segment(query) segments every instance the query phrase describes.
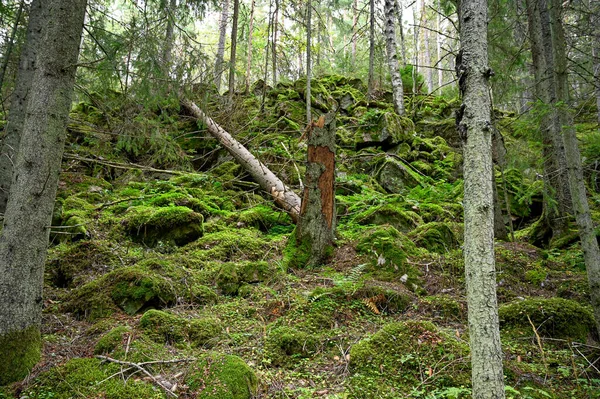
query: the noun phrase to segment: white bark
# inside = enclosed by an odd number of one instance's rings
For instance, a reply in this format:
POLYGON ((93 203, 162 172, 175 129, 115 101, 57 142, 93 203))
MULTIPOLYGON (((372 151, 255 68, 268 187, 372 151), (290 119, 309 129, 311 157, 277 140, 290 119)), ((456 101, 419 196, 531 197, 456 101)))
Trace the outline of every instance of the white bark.
POLYGON ((300 211, 301 203, 300 197, 283 183, 280 179, 227 132, 209 117, 195 104, 189 101, 183 100, 182 105, 195 117, 205 124, 209 133, 218 140, 221 145, 235 158, 266 192, 272 196, 276 204, 289 213, 293 220, 297 222, 300 211))
POLYGON ((214 83, 218 90, 220 90, 221 84, 221 79, 223 71, 223 61, 225 49, 226 32, 228 17, 229 0, 224 0, 222 4, 222 9, 219 24, 219 38, 215 63, 214 79, 214 83))
POLYGON ((394 107, 398 115, 403 115, 405 111, 403 95, 403 85, 399 69, 396 48, 396 36, 394 24, 395 10, 395 4, 394 0, 385 0, 385 28, 384 35, 385 35, 388 63, 390 70, 391 79, 393 94, 394 107))
POLYGON ((491 101, 488 82, 489 74, 487 47, 487 2, 483 0, 460 0, 460 25, 461 55, 457 60, 457 68, 460 88, 463 96, 463 112, 459 122, 459 131, 466 140, 464 144, 464 210, 465 232, 464 251, 472 373, 473 399, 500 399, 505 398, 502 363, 502 352, 500 340, 496 288, 494 249, 494 236, 492 172, 493 174, 492 151, 491 101))
POLYGON ((236 62, 237 42, 238 17, 239 13, 239 0, 233 0, 234 2, 233 18, 232 22, 231 41, 230 63, 229 72, 229 80, 228 85, 230 103, 232 101, 235 93, 235 66, 236 62))
POLYGON ((247 61, 246 73, 245 88, 245 92, 248 93, 249 92, 251 77, 252 50, 253 23, 254 19, 255 4, 256 0, 251 0, 251 8, 249 20, 248 39, 247 52, 248 50, 247 61))
POLYGON ((421 19, 421 23, 424 27, 424 65, 427 69, 427 74, 426 79, 427 81, 428 93, 433 93, 433 70, 431 67, 431 59, 430 38, 430 34, 429 30, 425 25, 427 22, 427 16, 426 18, 427 9, 425 0, 422 0, 421 12, 422 14, 421 19))

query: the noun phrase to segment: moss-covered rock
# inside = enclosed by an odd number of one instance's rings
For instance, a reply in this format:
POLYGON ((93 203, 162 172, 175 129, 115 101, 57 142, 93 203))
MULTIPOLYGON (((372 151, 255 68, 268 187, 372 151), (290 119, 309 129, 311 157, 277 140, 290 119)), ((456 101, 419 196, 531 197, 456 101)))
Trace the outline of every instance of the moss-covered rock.
POLYGON ((196 399, 249 399, 254 398, 257 390, 258 380, 252 369, 240 358, 236 356, 211 352, 204 355, 199 358, 198 362, 192 365, 192 370, 186 375, 186 383, 196 399))
POLYGON ((299 358, 307 358, 314 354, 317 349, 318 341, 317 337, 311 334, 292 327, 283 326, 271 329, 268 333, 266 338, 265 345, 266 356, 270 363, 275 366, 286 366, 293 365, 299 358))
POLYGON ((200 261, 220 261, 224 262, 248 260, 261 260, 264 256, 265 252, 274 245, 267 239, 263 238, 261 233, 255 229, 241 228, 235 229, 219 230, 205 235, 187 247, 191 257, 200 261))
POLYGON ((541 336, 585 341, 587 336, 595 327, 592 310, 588 307, 584 306, 577 302, 571 300, 559 298, 534 298, 514 302, 500 306, 499 313, 501 328, 515 328, 532 333, 532 327, 528 319, 535 325, 538 332, 541 336))
POLYGON ((351 398, 392 398, 405 397, 415 388, 421 385, 421 376, 424 369, 446 367, 445 373, 432 374, 428 384, 429 389, 453 386, 468 385, 470 378, 470 371, 468 357, 468 346, 451 335, 439 329, 430 322, 407 321, 388 324, 378 332, 354 345, 350 351, 350 367, 352 375, 346 384, 351 398))
POLYGON ((216 278, 216 285, 223 294, 228 295, 237 295, 240 287, 245 284, 251 284, 261 282, 274 277, 277 272, 266 262, 254 262, 245 261, 234 263, 226 263, 222 264, 216 278))
POLYGON ((193 241, 202 236, 203 232, 203 216, 189 208, 182 206, 152 207, 151 206, 137 206, 129 209, 122 222, 127 232, 136 240, 150 246, 155 246, 160 241, 171 242, 177 245, 184 245, 193 241))
POLYGON ((157 342, 174 344, 186 341, 194 345, 209 346, 215 343, 216 338, 221 334, 222 328, 221 322, 215 318, 187 319, 168 312, 152 309, 145 312, 140 321, 140 326, 149 337, 157 342))
POLYGON ((41 357, 42 341, 39 327, 32 326, 20 331, 14 331, 0 335, 0 359, 0 386, 21 380, 27 376, 41 357))
POLYGON ((443 254, 451 250, 458 248, 459 242, 454 231, 450 228, 448 224, 443 222, 431 222, 418 227, 413 231, 409 233, 409 236, 416 245, 426 249, 429 251, 443 254))
POLYGON ((131 328, 127 326, 119 326, 112 329, 105 334, 99 339, 94 348, 94 353, 97 355, 101 355, 105 354, 110 353, 122 346, 125 342, 125 337, 131 332, 131 328))
POLYGON ((414 229, 424 221, 415 212, 403 210, 400 204, 384 204, 375 207, 371 207, 357 216, 356 221, 362 225, 382 225, 387 224, 392 226, 401 232, 408 232, 414 229))
POLYGON ((449 320, 464 321, 466 317, 466 308, 465 304, 460 302, 453 298, 447 295, 436 295, 434 296, 429 296, 422 298, 421 305, 426 311, 435 317, 445 320, 449 320))
POLYGON ((399 116, 393 112, 388 112, 377 109, 373 109, 366 112, 360 119, 358 128, 355 135, 355 145, 357 149, 374 146, 381 147, 387 149, 395 146, 402 142, 411 140, 414 132, 414 124, 410 119, 399 116))
POLYGON ((216 303, 218 300, 218 294, 211 288, 203 284, 195 283, 189 289, 189 296, 190 302, 200 305, 208 305, 216 303))
POLYGON ((399 160, 395 159, 387 158, 383 162, 378 168, 376 175, 377 180, 382 187, 389 193, 401 193, 419 185, 421 177, 406 164, 399 160))

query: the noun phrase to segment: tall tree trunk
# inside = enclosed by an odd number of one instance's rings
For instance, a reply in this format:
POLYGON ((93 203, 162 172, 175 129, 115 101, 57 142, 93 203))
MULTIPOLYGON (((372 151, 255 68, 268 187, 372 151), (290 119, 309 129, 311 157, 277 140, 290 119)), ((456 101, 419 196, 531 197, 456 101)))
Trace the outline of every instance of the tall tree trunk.
POLYGON ((460 88, 463 98, 463 111, 457 121, 460 134, 464 141, 464 209, 465 233, 464 252, 472 371, 473 399, 498 399, 505 398, 502 363, 502 352, 500 340, 495 278, 493 200, 492 175, 493 171, 492 156, 491 102, 488 81, 490 74, 487 51, 487 0, 460 0, 460 31, 461 51, 456 63, 460 88))
POLYGON ((335 113, 329 113, 307 127, 307 138, 308 148, 305 184, 299 220, 295 234, 296 242, 295 267, 312 267, 321 265, 332 255, 336 221, 334 188, 335 176, 335 113))
POLYGON ((403 115, 405 111, 403 95, 403 84, 399 69, 396 48, 396 36, 394 24, 395 10, 395 0, 385 0, 385 14, 386 18, 385 25, 385 36, 388 62, 390 70, 394 105, 396 111, 399 115, 403 115))
POLYGON ((166 28, 163 52, 162 57, 162 64, 163 74, 165 78, 168 78, 171 70, 172 60, 172 54, 174 43, 174 37, 175 17, 176 9, 177 5, 176 0, 170 0, 170 3, 167 9, 167 24, 166 28))
POLYGON ((0 386, 25 377, 39 359, 41 347, 40 328, 41 324, 43 276, 51 221, 66 134, 68 115, 71 105, 77 60, 87 0, 43 0, 43 7, 47 7, 47 21, 43 26, 44 33, 41 37, 36 71, 33 76, 19 152, 16 160, 14 178, 4 220, 4 227, 0 236, 0 274, 3 280, 0 289, 0 386))
POLYGON ((357 27, 358 23, 358 0, 354 0, 352 8, 353 10, 353 15, 352 38, 352 67, 355 68, 356 62, 357 45, 358 35, 358 31, 357 27))
POLYGON ((10 38, 8 40, 7 47, 1 69, 0 70, 0 96, 1 94, 1 89, 2 89, 6 72, 14 44, 15 37, 19 26, 21 17, 22 11, 24 7, 24 0, 21 0, 15 19, 11 32, 10 38))
POLYGON ((205 124, 209 133, 219 141, 219 142, 256 181, 261 187, 264 190, 272 196, 275 203, 287 212, 294 221, 298 221, 301 205, 301 198, 289 188, 271 171, 262 163, 257 159, 241 144, 209 117, 199 108, 193 102, 182 100, 182 105, 195 117, 205 124))
POLYGON ((600 251, 596 237, 589 207, 584 180, 581 158, 572 116, 567 105, 570 103, 568 78, 566 45, 561 10, 562 2, 558 0, 550 0, 550 17, 556 70, 557 88, 557 100, 564 105, 559 107, 559 118, 561 122, 563 139, 565 148, 569 186, 572 200, 587 272, 592 306, 598 331, 600 331, 600 251))
POLYGON ((592 40, 592 52, 593 66, 594 82, 596 99, 597 111, 597 117, 599 125, 600 123, 600 4, 595 1, 594 8, 592 11, 592 25, 594 28, 594 34, 592 40))
POLYGON ((426 16, 427 10, 426 4, 425 0, 422 0, 421 5, 421 23, 424 28, 423 30, 424 36, 424 65, 427 69, 427 73, 426 77, 427 81, 428 93, 433 93, 433 70, 431 67, 431 61, 430 38, 430 34, 429 30, 425 25, 428 19, 426 16))
POLYGON ((400 38, 400 45, 401 53, 402 67, 405 67, 407 63, 406 53, 405 40, 403 26, 403 0, 394 0, 395 4, 396 12, 396 16, 398 23, 398 31, 400 38))
POLYGON ((18 73, 11 102, 9 115, 4 138, 1 143, 0 152, 0 215, 5 212, 13 176, 13 169, 20 142, 32 78, 36 65, 37 54, 39 50, 39 41, 41 37, 42 26, 45 19, 43 12, 42 0, 34 0, 30 6, 29 18, 26 41, 20 56, 18 73))
POLYGON ((311 72, 312 74, 311 65, 311 30, 312 8, 312 1, 308 0, 307 3, 306 26, 306 39, 307 41, 306 52, 306 110, 307 126, 310 126, 312 121, 311 106, 312 108, 311 93, 311 72))
POLYGON ((413 95, 417 93, 418 88, 417 87, 417 80, 419 69, 418 61, 419 51, 419 29, 417 21, 417 4, 416 0, 413 5, 413 38, 414 52, 413 61, 414 65, 412 69, 412 76, 413 84, 412 91, 413 95))
POLYGON ((443 73, 441 61, 442 59, 442 48, 441 50, 442 42, 442 26, 440 13, 441 11, 441 0, 438 0, 437 7, 440 12, 436 12, 436 62, 438 66, 438 88, 443 88, 443 73))
POLYGON ((232 102, 235 91, 235 69, 236 63, 237 41, 238 18, 239 14, 239 0, 234 0, 234 6, 232 22, 231 41, 230 63, 229 72, 229 82, 228 86, 230 103, 232 102))
POLYGON ((369 0, 370 10, 369 16, 370 20, 369 41, 369 61, 368 80, 368 84, 367 99, 372 100, 374 96, 374 91, 375 81, 374 70, 375 48, 375 4, 374 0, 369 0))
POLYGON ((245 86, 245 93, 247 94, 249 93, 251 77, 252 52, 252 47, 253 25, 254 18, 255 4, 256 0, 251 0, 251 8, 249 20, 248 39, 247 52, 248 50, 247 61, 246 73, 245 86))
POLYGON ((272 48, 272 71, 273 87, 275 87, 277 83, 278 78, 277 69, 277 58, 278 56, 277 51, 278 29, 279 4, 279 0, 275 0, 275 8, 273 14, 272 40, 271 46, 272 48))
POLYGON ((220 90, 221 84, 221 79, 223 71, 223 62, 225 49, 226 33, 228 17, 229 0, 224 0, 222 3, 222 9, 219 24, 219 38, 215 63, 214 79, 214 83, 218 90, 220 90))

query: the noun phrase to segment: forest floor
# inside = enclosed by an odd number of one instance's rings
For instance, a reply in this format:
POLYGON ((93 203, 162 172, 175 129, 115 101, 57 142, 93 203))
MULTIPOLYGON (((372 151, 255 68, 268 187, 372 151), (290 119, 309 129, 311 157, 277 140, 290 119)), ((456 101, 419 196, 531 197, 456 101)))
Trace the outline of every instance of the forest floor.
MULTIPOLYGON (((366 102, 359 81, 334 76, 317 79, 313 90, 316 115, 338 106, 337 243, 330 262, 317 268, 303 269, 289 253, 294 225, 289 216, 275 206, 236 162, 188 116, 172 104, 132 117, 135 107, 116 109, 105 97, 80 103, 73 109, 46 267, 42 359, 26 380, 0 390, 0 398, 284 398, 470 398, 469 344, 462 252, 462 185, 460 144, 455 137, 452 113, 458 101, 424 96, 412 98, 407 118, 394 116, 383 92, 380 101, 366 102)), ((504 198, 504 188, 515 227, 515 240, 496 240, 495 251, 507 398, 600 398, 600 345, 589 305, 585 270, 575 228, 566 236, 550 240, 540 232, 542 182, 536 178, 541 148, 531 133, 531 123, 499 111, 496 121, 506 140, 509 161, 498 196, 504 198)), ((225 113, 219 99, 204 105, 210 114, 292 187, 299 188, 307 146, 298 140, 302 133, 302 80, 268 90, 265 113, 260 111, 260 95, 241 96, 225 113)), ((591 200, 596 225, 600 222, 600 195, 592 190, 591 200)), ((581 135, 597 130, 597 125, 582 118, 578 126, 581 135)), ((583 140, 585 153, 596 143, 583 140)), ((596 175, 590 177, 590 189, 596 184, 596 175)))

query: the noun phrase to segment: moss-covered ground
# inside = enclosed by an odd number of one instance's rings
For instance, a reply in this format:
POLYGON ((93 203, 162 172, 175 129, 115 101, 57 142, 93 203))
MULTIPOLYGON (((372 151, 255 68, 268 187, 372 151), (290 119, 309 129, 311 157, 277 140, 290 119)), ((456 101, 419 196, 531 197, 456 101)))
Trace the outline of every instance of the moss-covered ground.
MULTIPOLYGON (((339 76, 326 76, 312 81, 316 116, 338 107, 338 151, 336 193, 338 219, 336 248, 330 262, 312 269, 298 269, 285 248, 295 227, 290 217, 276 206, 213 139, 198 136, 198 124, 172 106, 161 113, 145 112, 132 121, 128 138, 105 135, 122 115, 115 109, 110 116, 82 103, 73 109, 67 155, 61 177, 46 268, 42 359, 24 381, 1 389, 0 398, 168 398, 167 388, 182 398, 246 399, 253 398, 468 398, 470 374, 462 252, 462 154, 455 134, 452 110, 459 106, 455 99, 420 97, 407 101, 411 118, 397 118, 386 101, 367 102, 363 82, 339 76), (138 135, 152 127, 164 137, 138 135), (139 165, 152 166, 165 172, 144 170, 139 165), (140 364, 150 375, 130 364, 140 364)), ((517 241, 496 243, 497 279, 508 398, 600 398, 600 345, 591 318, 583 257, 576 239, 527 242, 541 211, 542 184, 534 172, 540 165, 524 127, 504 116, 498 122, 507 142, 509 164, 499 189, 501 199, 506 188, 517 241)), ((207 111, 298 193, 307 149, 302 141, 305 81, 279 85, 266 93, 265 112, 259 112, 260 95, 241 96, 227 114, 219 97, 207 104, 207 111)), ((598 225, 600 213, 600 195, 592 189, 590 201, 598 225)), ((593 144, 584 141, 584 153, 593 158, 593 144)), ((596 175, 589 176, 590 188, 597 187, 596 175)))

